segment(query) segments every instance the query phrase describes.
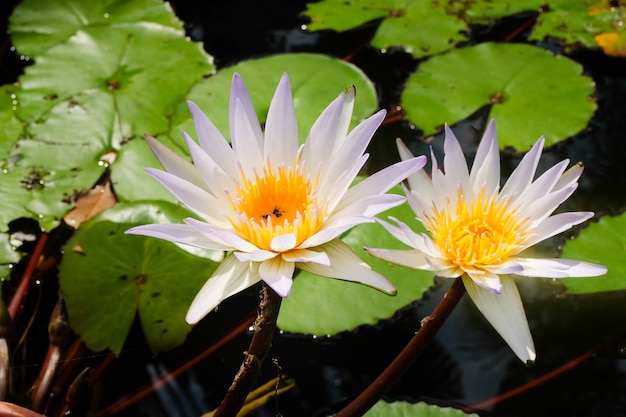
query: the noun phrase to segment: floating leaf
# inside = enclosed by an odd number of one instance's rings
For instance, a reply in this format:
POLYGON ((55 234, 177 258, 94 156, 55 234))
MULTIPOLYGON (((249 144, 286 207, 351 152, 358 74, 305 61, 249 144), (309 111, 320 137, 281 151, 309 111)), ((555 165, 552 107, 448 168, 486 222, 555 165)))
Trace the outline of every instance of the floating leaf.
POLYGON ((58 2, 43 0, 23 0, 10 17, 11 35, 14 44, 20 53, 33 57, 38 55, 53 46, 66 40, 80 30, 90 26, 113 26, 120 28, 140 22, 150 23, 181 30, 182 25, 169 8, 160 1, 154 0, 136 0, 130 1, 108 0, 93 2, 87 2, 79 0, 66 0, 62 2, 58 2))
POLYGON ((103 184, 99 184, 87 192, 78 197, 74 208, 64 216, 65 223, 75 228, 79 228, 80 224, 94 217, 101 212, 115 205, 116 201, 115 197, 112 192, 109 180, 103 184))
POLYGON ((597 43, 606 55, 618 57, 626 57, 626 32, 609 32, 605 33, 600 33, 594 37, 597 43))
POLYGON ((112 214, 106 212, 81 226, 67 244, 59 275, 61 294, 65 300, 71 326, 82 338, 90 349, 97 351, 108 349, 115 353, 120 352, 135 316, 138 315, 148 343, 154 352, 169 350, 181 344, 191 328, 184 320, 189 305, 197 292, 217 266, 216 262, 192 255, 169 242, 148 237, 125 235, 124 231, 135 225, 156 222, 160 220, 179 221, 169 203, 153 203, 148 205, 126 205, 112 214), (141 222, 120 222, 124 216, 141 222), (115 218, 116 223, 107 218, 115 218))
POLYGON ((563 258, 584 260, 606 266, 608 270, 607 274, 602 276, 585 278, 572 278, 558 280, 567 287, 567 293, 588 293, 621 290, 626 289, 626 247, 626 213, 616 217, 603 216, 597 223, 591 223, 587 228, 583 229, 578 237, 574 240, 568 241, 564 247, 562 255, 563 258))
MULTIPOLYGON (((283 330, 321 336, 334 334, 351 329, 362 324, 375 324, 380 320, 392 316, 395 311, 413 301, 418 300, 433 282, 433 272, 416 270, 392 264, 369 255, 363 251, 362 246, 404 249, 408 249, 377 223, 359 225, 351 230, 342 240, 351 246, 361 258, 375 270, 389 279, 398 291, 397 296, 390 296, 374 289, 356 284, 318 276, 305 272, 300 272, 295 279, 290 296, 283 300, 278 320, 278 326, 283 330)), ((422 225, 415 220, 415 215, 406 203, 384 213, 381 217, 393 216, 411 225, 416 232, 424 232, 422 225)), ((399 187, 395 187, 395 193, 401 193, 399 187)))
POLYGON ((492 105, 489 117, 496 120, 500 145, 514 147, 521 151, 527 149, 543 134, 546 138, 546 144, 550 145, 575 134, 585 128, 597 106, 590 97, 595 86, 591 78, 581 75, 582 67, 568 58, 554 55, 536 47, 520 44, 503 44, 485 43, 477 46, 458 49, 433 58, 419 66, 417 72, 411 75, 402 96, 402 104, 407 118, 428 135, 435 134, 445 123, 452 125, 464 119, 483 106, 492 105))
MULTIPOLYGON (((287 71, 291 82, 301 142, 305 140, 313 123, 328 104, 340 93, 354 84, 357 96, 353 116, 353 127, 362 119, 372 114, 377 108, 377 96, 373 84, 359 68, 349 63, 325 55, 304 53, 274 55, 264 58, 247 60, 233 66, 223 69, 203 82, 195 85, 188 97, 202 109, 225 137, 229 138, 229 100, 232 76, 236 72, 241 75, 247 86, 261 124, 264 124, 272 97, 282 73, 287 71)), ((195 129, 189 117, 189 111, 185 103, 180 103, 172 124, 175 126, 171 133, 173 142, 179 137, 182 129, 195 136, 195 129)))
MULTIPOLYGON (((214 68, 199 44, 190 42, 175 17, 164 3, 152 0, 110 3, 92 8, 78 2, 64 2, 63 6, 73 11, 75 15, 60 20, 70 26, 54 31, 49 28, 49 16, 43 13, 47 8, 38 0, 28 0, 19 5, 11 28, 27 46, 32 39, 28 35, 31 31, 35 40, 42 33, 53 33, 57 39, 35 57, 35 64, 28 67, 20 78, 20 88, 16 89, 17 114, 26 124, 27 135, 12 148, 11 159, 15 163, 7 170, 16 180, 31 172, 42 173, 47 177, 38 194, 29 195, 29 210, 44 216, 60 218, 70 207, 74 195, 90 189, 109 165, 114 183, 120 179, 115 162, 117 158, 128 163, 119 167, 126 179, 116 192, 122 200, 150 197, 173 200, 172 196, 161 188, 156 187, 153 180, 142 171, 147 166, 160 166, 141 139, 141 146, 130 146, 130 156, 124 158, 125 146, 147 133, 169 132, 170 116, 176 104, 183 101, 191 86, 214 68), (110 16, 99 20, 106 11, 110 16), (81 17, 79 25, 75 20, 75 16, 81 17)), ((10 194, 20 194, 20 181, 3 184, 10 194)), ((69 13, 62 7, 62 13, 69 13)))
POLYGON ((457 3, 451 2, 452 9, 461 14, 471 23, 487 24, 492 20, 524 12, 537 12, 537 16, 528 39, 536 41, 542 41, 548 38, 556 39, 566 46, 581 45, 588 47, 595 47, 594 35, 603 32, 608 32, 623 25, 626 9, 618 2, 590 0, 577 1, 565 0, 530 0, 508 1, 477 0, 469 2, 457 3))
POLYGON ((466 39, 460 32, 467 30, 467 26, 455 16, 447 13, 445 7, 445 3, 436 1, 418 1, 408 2, 404 0, 355 0, 351 1, 337 0, 325 0, 308 4, 308 9, 306 13, 313 22, 307 27, 311 30, 331 29, 338 31, 345 31, 376 19, 383 19, 371 43, 375 48, 386 49, 393 47, 401 47, 417 58, 440 53, 453 48, 455 44, 466 39))
POLYGON ((415 404, 399 401, 389 403, 380 400, 363 416, 368 417, 406 417, 410 416, 431 417, 478 417, 476 413, 468 414, 461 410, 448 407, 441 407, 424 403, 415 403, 415 404))

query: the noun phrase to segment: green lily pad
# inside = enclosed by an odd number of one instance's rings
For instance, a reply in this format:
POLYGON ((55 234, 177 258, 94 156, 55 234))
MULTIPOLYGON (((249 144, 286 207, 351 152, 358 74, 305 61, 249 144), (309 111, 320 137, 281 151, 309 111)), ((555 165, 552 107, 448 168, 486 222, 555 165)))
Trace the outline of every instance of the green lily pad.
POLYGON ((415 403, 415 404, 399 401, 390 403, 380 400, 363 416, 367 417, 406 417, 410 416, 431 417, 479 417, 474 413, 468 414, 461 410, 449 407, 441 407, 424 403, 415 403))
MULTIPOLYGON (((11 158, 16 161, 14 170, 45 172, 48 178, 38 197, 33 199, 31 210, 43 210, 42 215, 59 217, 70 207, 60 202, 70 203, 73 194, 91 188, 109 164, 114 181, 125 175, 125 182, 117 189, 119 199, 128 200, 150 197, 172 200, 171 196, 141 171, 147 166, 159 166, 148 147, 134 145, 125 150, 125 146, 147 133, 166 132, 170 129, 170 117, 176 103, 183 101, 191 86, 213 69, 209 56, 203 52, 200 45, 187 40, 183 31, 168 26, 149 24, 148 20, 120 25, 108 24, 92 25, 79 30, 62 43, 54 45, 37 57, 35 64, 27 68, 20 80, 21 88, 16 90, 18 117, 27 123, 27 136, 19 141, 12 151, 11 158), (118 157, 126 162, 117 174, 114 160, 118 157), (133 153, 124 158, 126 152, 133 153)), ((17 193, 20 183, 14 182, 5 186, 17 193)))
MULTIPOLYGON (((342 240, 352 247, 359 256, 376 271, 382 274, 391 281, 397 290, 397 296, 390 296, 374 289, 353 283, 322 277, 305 272, 300 272, 295 279, 290 295, 283 300, 278 319, 278 325, 282 330, 319 336, 332 335, 352 329, 362 324, 376 324, 379 320, 391 317, 395 311, 412 302, 421 299, 423 294, 433 283, 433 273, 391 264, 368 254, 361 248, 364 246, 395 249, 408 249, 377 223, 359 225, 351 230, 342 240)), ((415 215, 406 203, 383 213, 380 217, 385 219, 389 216, 393 216, 407 223, 417 232, 425 232, 423 226, 415 219, 415 215)), ((395 187, 395 193, 401 193, 399 187, 395 187)))
POLYGON ((516 147, 519 151, 528 149, 542 134, 548 146, 577 133, 586 127, 596 108, 596 104, 591 97, 594 90, 594 84, 591 78, 582 75, 582 66, 563 56, 555 56, 549 52, 529 45, 484 43, 477 46, 458 49, 433 58, 419 66, 417 72, 411 75, 402 96, 402 105, 408 119, 428 135, 436 134, 446 124, 452 125, 462 120, 484 106, 491 105, 489 117, 496 120, 500 145, 516 147))
POLYGON ((171 350, 182 343, 191 328, 185 321, 186 312, 193 298, 218 264, 208 259, 195 256, 164 240, 124 234, 125 230, 138 224, 152 223, 164 220, 179 221, 175 208, 168 203, 154 203, 145 205, 126 205, 110 213, 104 212, 99 216, 82 225, 68 242, 59 272, 60 292, 66 303, 70 324, 92 351, 100 351, 107 349, 116 354, 120 352, 136 314, 138 314, 148 344, 154 352, 171 350), (123 217, 141 222, 122 222, 123 217))
POLYGON ((11 36, 14 44, 19 52, 30 57, 35 57, 51 47, 66 40, 81 29, 88 27, 113 25, 119 28, 139 22, 149 23, 180 30, 182 25, 169 8, 162 1, 154 0, 135 0, 131 1, 107 0, 92 2, 87 2, 79 0, 68 0, 61 2, 54 2, 43 0, 23 0, 16 8, 10 17, 11 36))
POLYGON ((572 278, 558 280, 567 287, 567 293, 578 294, 622 290, 626 289, 626 244, 626 214, 615 217, 604 216, 596 223, 591 223, 587 228, 583 229, 578 237, 574 240, 568 241, 564 247, 562 257, 569 259, 576 259, 606 266, 608 270, 607 274, 602 276, 585 278, 572 278))
POLYGON ((460 32, 467 30, 467 26, 455 16, 446 12, 446 3, 437 1, 375 0, 355 0, 351 1, 337 0, 325 0, 308 4, 308 9, 305 13, 313 20, 307 29, 314 30, 330 29, 338 31, 345 31, 376 19, 383 19, 374 37, 371 42, 372 46, 382 49, 401 47, 417 58, 440 53, 452 49, 457 43, 466 39, 460 32))
POLYGON ((4 85, 0 94, 0 124, 2 128, 0 131, 0 166, 6 166, 10 151, 22 133, 23 129, 22 122, 15 116, 16 97, 13 86, 9 85, 4 85))
MULTIPOLYGON (((265 122, 271 100, 283 72, 288 72, 292 88, 301 143, 305 140, 313 123, 328 104, 347 88, 354 84, 356 91, 356 97, 353 118, 353 126, 366 117, 374 113, 377 108, 377 95, 373 84, 359 68, 341 60, 324 55, 303 53, 273 55, 265 58, 247 60, 233 66, 223 69, 203 82, 196 84, 188 96, 189 100, 194 101, 207 115, 225 137, 229 138, 229 100, 232 76, 236 72, 241 75, 247 87, 261 123, 265 122)), ((181 129, 195 137, 195 130, 185 103, 181 103, 178 107, 172 123, 174 127, 171 132, 172 141, 179 141, 181 129)))

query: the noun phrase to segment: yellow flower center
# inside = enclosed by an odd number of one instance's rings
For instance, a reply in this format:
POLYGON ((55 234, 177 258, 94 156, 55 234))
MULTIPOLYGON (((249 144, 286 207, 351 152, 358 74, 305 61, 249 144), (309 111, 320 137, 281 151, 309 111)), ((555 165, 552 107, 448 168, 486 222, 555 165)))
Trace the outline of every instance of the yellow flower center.
POLYGON ((498 265, 505 261, 511 256, 519 252, 528 235, 526 224, 526 220, 519 218, 518 208, 511 206, 511 199, 498 200, 498 195, 485 196, 484 192, 480 193, 474 202, 469 202, 464 199, 463 192, 459 189, 456 207, 447 206, 443 211, 435 207, 433 218, 427 219, 426 226, 431 233, 435 242, 448 260, 462 268, 479 269, 493 265, 498 265))
POLYGON ((317 200, 318 177, 312 178, 304 171, 302 166, 296 161, 296 168, 280 166, 272 168, 269 161, 261 174, 255 174, 253 179, 248 179, 245 174, 241 172, 242 183, 237 186, 235 192, 229 196, 238 217, 229 220, 240 236, 262 249, 270 250, 270 243, 275 236, 292 233, 296 236, 296 247, 320 229, 323 219, 323 207, 318 207, 317 200))

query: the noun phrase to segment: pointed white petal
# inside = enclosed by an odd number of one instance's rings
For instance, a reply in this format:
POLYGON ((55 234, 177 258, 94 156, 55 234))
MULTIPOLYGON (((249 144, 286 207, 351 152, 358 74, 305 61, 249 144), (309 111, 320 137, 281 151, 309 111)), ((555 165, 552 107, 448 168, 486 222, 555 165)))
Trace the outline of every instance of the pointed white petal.
POLYGON ((206 153, 210 155, 213 161, 218 164, 228 177, 233 178, 238 175, 237 167, 236 156, 228 142, 215 126, 201 110, 192 101, 187 101, 188 106, 194 122, 196 133, 200 146, 206 153))
MULTIPOLYGON (((423 170, 419 170, 407 178, 409 189, 414 190, 424 196, 424 199, 431 200, 433 193, 432 182, 427 173, 423 170)), ((402 141, 401 139, 397 139, 396 142, 399 154, 402 160, 407 160, 415 157, 402 141)))
POLYGON ((533 231, 533 235, 528 240, 524 242, 524 247, 529 247, 546 239, 556 235, 564 231, 569 229, 573 226, 581 223, 593 217, 594 213, 592 212, 566 212, 554 215, 546 219, 538 225, 536 227, 533 231))
POLYGON ((390 282, 381 275, 374 271, 355 254, 353 250, 345 243, 337 239, 317 248, 318 250, 323 251, 327 254, 330 260, 330 266, 310 262, 297 264, 299 268, 317 275, 348 281, 357 282, 380 290, 389 294, 395 294, 396 290, 390 282))
POLYGON ((475 284, 473 280, 466 276, 462 278, 468 294, 479 310, 519 358, 524 362, 534 361, 536 357, 535 349, 522 302, 516 285, 511 277, 505 275, 501 276, 502 290, 499 296, 475 284))
POLYGON ((444 168, 446 179, 450 184, 459 185, 464 189, 468 186, 469 173, 464 153, 457 139, 451 129, 446 124, 444 128, 445 133, 444 148, 444 168))
POLYGON ((553 191, 559 190, 559 189, 568 187, 573 184, 577 182, 578 179, 581 175, 583 171, 583 165, 579 162, 571 167, 566 171, 562 175, 554 186, 553 191))
POLYGON ((422 270, 435 271, 427 261, 423 253, 415 249, 405 250, 397 250, 378 248, 363 247, 365 251, 378 258, 400 265, 416 269, 422 270))
POLYGON ((603 266, 591 263, 575 260, 556 258, 551 259, 541 258, 515 258, 514 261, 522 265, 524 269, 516 274, 531 277, 557 278, 576 277, 591 277, 603 275, 607 272, 607 268, 603 266))
POLYGON ((410 175, 421 169, 426 163, 426 157, 421 156, 393 164, 379 171, 347 190, 343 198, 337 206, 335 210, 340 210, 369 196, 384 193, 405 179, 410 175))
POLYGON ((220 226, 227 227, 228 223, 223 215, 225 208, 223 204, 208 192, 187 181, 169 173, 146 167, 145 171, 157 180, 175 196, 187 207, 206 220, 215 226, 220 226))
POLYGON ((254 174, 255 169, 259 170, 264 166, 265 162, 262 152, 262 141, 260 144, 255 137, 255 131, 258 126, 253 125, 253 122, 249 118, 242 103, 238 99, 235 104, 235 113, 229 118, 234 120, 233 129, 231 132, 231 142, 234 150, 240 163, 239 165, 249 177, 254 174))
POLYGON ((279 295, 284 298, 289 295, 292 285, 293 276, 295 268, 295 264, 291 262, 287 262, 280 257, 276 257, 262 262, 259 266, 259 274, 265 283, 266 283, 279 295))
POLYGON ((531 222, 530 226, 535 227, 551 215, 553 211, 573 193, 577 187, 577 183, 566 188, 561 189, 550 194, 544 196, 535 201, 524 209, 520 214, 520 218, 529 218, 531 222))
POLYGON ((125 234, 149 236, 166 240, 176 243, 184 244, 214 250, 230 250, 230 247, 214 241, 187 224, 148 224, 134 227, 125 231, 125 234))
POLYGON ((213 159, 183 131, 183 136, 193 160, 198 173, 201 175, 204 183, 203 188, 207 189, 210 193, 218 199, 222 200, 226 203, 229 201, 227 195, 224 191, 233 185, 231 179, 213 159))
POLYGON ((231 254, 224 259, 218 267, 212 276, 204 285, 194 299, 186 315, 186 321, 190 324, 195 324, 216 307, 225 299, 250 287, 261 280, 254 263, 242 263, 237 260, 235 256, 231 254))
POLYGON ((472 167, 470 175, 470 181, 474 192, 478 194, 483 187, 489 196, 499 188, 500 178, 500 158, 496 132, 495 127, 495 122, 491 120, 486 129, 479 145, 477 151, 472 167))
MULTIPOLYGON (((249 133, 251 137, 246 137, 247 141, 254 144, 257 149, 262 149, 263 137, 261 127, 248 91, 243 80, 239 74, 235 73, 232 79, 230 99, 229 116, 231 142, 233 145, 233 149, 236 149, 235 144, 235 131, 239 129, 235 126, 244 119, 246 120, 245 124, 248 125, 247 133, 249 133), (234 115, 240 111, 239 119, 242 119, 238 122, 234 115), (236 109, 240 106, 240 110, 236 109)), ((245 146, 243 141, 240 146, 241 152, 245 152, 245 146)))
POLYGON ((195 166, 189 162, 156 139, 148 134, 144 136, 146 142, 165 170, 175 176, 182 178, 198 187, 206 190, 207 188, 195 166))
POLYGON ((517 167, 514 170, 500 191, 500 196, 507 197, 516 194, 521 194, 530 184, 533 181, 545 140, 542 135, 537 142, 533 146, 524 156, 517 167))
MULTIPOLYGON (((380 194, 378 195, 366 196, 359 200, 354 201, 352 204, 341 209, 337 208, 327 220, 324 225, 324 229, 334 227, 348 222, 352 222, 352 218, 355 217, 360 219, 364 217, 367 218, 372 217, 381 212, 397 206, 401 204, 406 200, 403 196, 395 194, 380 194)), ((359 220, 356 224, 360 224, 364 220, 359 220)))
POLYGON ((283 73, 270 105, 265 126, 264 156, 269 155, 273 165, 284 163, 288 166, 294 163, 298 146, 298 130, 294 106, 289 79, 286 73, 283 73))
POLYGON ((341 93, 334 101, 330 103, 314 123, 302 150, 302 155, 303 159, 311 170, 315 170, 319 167, 323 172, 334 150, 338 145, 339 139, 343 140, 345 136, 339 138, 338 132, 345 102, 345 94, 341 93))
POLYGON ((188 218, 183 221, 189 225, 197 229, 201 233, 211 239, 230 247, 233 250, 244 252, 255 252, 259 250, 256 246, 229 230, 217 229, 211 225, 192 218, 188 218))
POLYGON ((281 255, 284 260, 288 262, 312 262, 328 266, 330 265, 330 260, 326 253, 312 250, 304 249, 295 249, 288 252, 281 253, 281 255))
POLYGON ((565 160, 553 166, 545 172, 530 185, 526 189, 523 193, 520 193, 514 201, 525 207, 530 205, 551 192, 569 161, 565 160))

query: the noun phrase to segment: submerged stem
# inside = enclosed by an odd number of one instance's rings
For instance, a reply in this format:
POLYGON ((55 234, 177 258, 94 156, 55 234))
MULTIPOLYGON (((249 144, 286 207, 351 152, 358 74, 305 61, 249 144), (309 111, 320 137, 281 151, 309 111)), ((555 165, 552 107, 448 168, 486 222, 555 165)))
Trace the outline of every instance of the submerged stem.
POLYGON ((262 365, 269 351, 276 326, 276 322, 282 299, 279 295, 263 282, 261 293, 262 297, 259 307, 257 318, 254 323, 254 333, 248 351, 244 352, 245 358, 221 404, 212 417, 235 417, 242 407, 248 394, 254 385, 262 365))
POLYGON ((423 319, 420 328, 400 353, 380 375, 366 389, 344 408, 333 416, 337 417, 358 417, 364 414, 396 383, 429 343, 465 293, 465 288, 459 276, 430 315, 423 319))

